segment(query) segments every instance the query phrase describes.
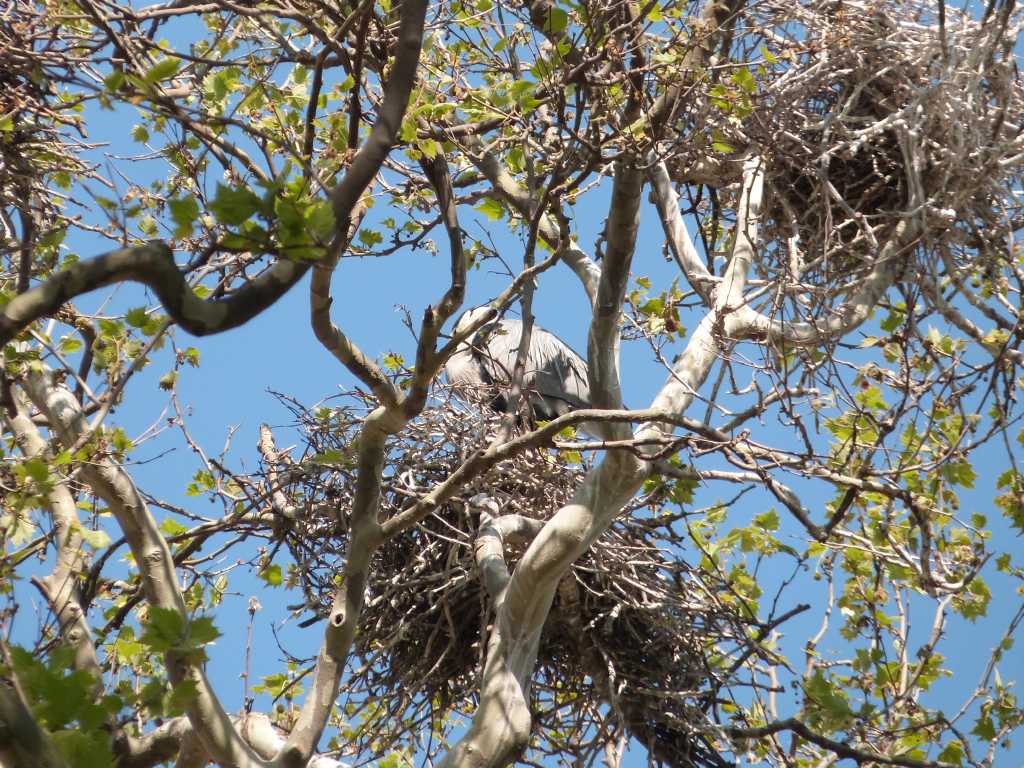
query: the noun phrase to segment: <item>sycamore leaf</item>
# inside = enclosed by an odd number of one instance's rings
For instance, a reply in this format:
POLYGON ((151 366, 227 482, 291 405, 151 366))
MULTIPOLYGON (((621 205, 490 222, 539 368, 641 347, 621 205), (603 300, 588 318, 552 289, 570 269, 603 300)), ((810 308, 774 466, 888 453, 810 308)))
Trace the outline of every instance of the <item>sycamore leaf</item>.
POLYGON ((502 219, 504 214, 504 210, 501 204, 497 201, 490 198, 486 198, 479 203, 475 208, 486 216, 489 221, 496 221, 502 219))

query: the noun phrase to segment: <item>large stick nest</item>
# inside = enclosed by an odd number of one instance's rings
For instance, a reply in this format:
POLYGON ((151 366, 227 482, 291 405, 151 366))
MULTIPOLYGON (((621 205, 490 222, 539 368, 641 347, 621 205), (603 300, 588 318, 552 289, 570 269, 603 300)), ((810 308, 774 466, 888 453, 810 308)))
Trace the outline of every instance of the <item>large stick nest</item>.
MULTIPOLYGON (((71 80, 81 65, 79 53, 72 54, 66 41, 54 32, 54 27, 45 10, 25 0, 11 0, 0 17, 0 115, 8 123, 0 133, 0 205, 36 211, 38 220, 56 224, 61 220, 61 212, 54 200, 55 194, 49 187, 52 175, 60 173, 86 174, 89 170, 79 159, 80 145, 73 139, 73 133, 81 133, 81 117, 76 114, 77 99, 60 100, 58 86, 71 80)), ((0 238, 5 234, 0 223, 0 238)))
POLYGON ((781 246, 765 250, 764 277, 793 272, 804 284, 837 290, 868 270, 898 220, 914 216, 923 225, 931 251, 943 243, 962 243, 974 228, 1005 228, 1020 177, 1024 99, 1013 52, 1020 22, 1009 4, 996 4, 983 22, 948 8, 941 24, 934 3, 908 2, 872 3, 852 1, 800 4, 784 0, 767 0, 754 6, 754 14, 777 32, 768 46, 778 57, 757 97, 759 105, 742 129, 765 161, 766 191, 763 239, 781 246))
MULTIPOLYGON (((734 680, 733 660, 747 648, 756 619, 742 615, 726 581, 695 572, 680 557, 685 534, 677 530, 685 515, 661 517, 646 506, 652 499, 639 496, 634 504, 563 578, 541 642, 532 694, 536 750, 565 752, 569 748, 589 764, 621 728, 646 745, 657 762, 683 766, 719 766, 725 763, 716 750, 708 715, 722 685, 734 680)), ((387 542, 376 555, 356 648, 359 659, 346 681, 346 692, 363 722, 349 736, 368 755, 396 746, 439 724, 445 714, 472 710, 483 665, 490 608, 476 571, 472 548, 481 510, 470 500, 481 493, 497 503, 502 513, 546 519, 567 502, 582 479, 584 467, 567 464, 556 450, 529 451, 499 464, 416 527, 387 542)), ((311 411, 292 405, 307 442, 302 471, 283 472, 289 498, 300 499, 305 510, 287 537, 308 602, 322 616, 328 611, 339 563, 349 539, 346 522, 356 484, 355 443, 366 405, 349 396, 352 406, 311 411), (309 468, 316 463, 330 462, 332 467, 309 468)), ((446 478, 493 434, 494 421, 450 403, 427 408, 390 446, 381 501, 381 519, 396 514, 446 478)), ((506 549, 510 570, 522 553, 522 547, 506 549)))

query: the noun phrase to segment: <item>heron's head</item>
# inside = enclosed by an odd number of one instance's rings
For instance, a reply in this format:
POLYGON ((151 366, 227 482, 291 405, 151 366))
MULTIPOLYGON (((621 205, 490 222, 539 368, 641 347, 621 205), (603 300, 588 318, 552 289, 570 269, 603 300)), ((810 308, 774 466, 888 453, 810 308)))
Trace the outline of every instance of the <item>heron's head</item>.
POLYGON ((454 331, 459 334, 464 331, 490 310, 489 304, 484 306, 469 309, 460 316, 456 323, 454 331))

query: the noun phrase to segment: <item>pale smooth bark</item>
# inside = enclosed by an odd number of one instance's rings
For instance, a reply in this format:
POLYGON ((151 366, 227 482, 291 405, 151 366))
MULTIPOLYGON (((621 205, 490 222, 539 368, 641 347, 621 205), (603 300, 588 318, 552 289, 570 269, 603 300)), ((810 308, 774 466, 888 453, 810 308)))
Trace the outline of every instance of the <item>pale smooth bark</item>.
MULTIPOLYGON (((91 632, 81 604, 77 581, 83 569, 81 523, 78 517, 74 498, 63 480, 51 477, 51 487, 46 497, 57 552, 53 569, 48 575, 33 580, 57 618, 63 642, 74 651, 74 667, 92 674, 99 686, 102 674, 91 632)), ((17 397, 12 399, 9 405, 15 412, 6 417, 6 421, 23 455, 28 459, 49 460, 47 444, 17 397)))
POLYGON ((902 220, 895 225, 892 236, 883 244, 873 263, 872 269, 852 295, 842 302, 833 315, 822 321, 808 322, 790 322, 768 317, 748 307, 743 309, 736 332, 736 338, 749 338, 768 341, 779 347, 813 347, 830 342, 852 331, 863 323, 904 270, 906 265, 905 254, 915 243, 920 233, 914 221, 902 220))
MULTIPOLYGON (((622 407, 622 400, 619 368, 620 317, 636 243, 643 178, 643 174, 633 163, 633 158, 624 158, 616 164, 609 214, 606 225, 606 249, 588 336, 588 372, 591 401, 595 407, 614 409, 622 407)), ((630 434, 627 425, 612 425, 609 436, 613 439, 625 439, 630 434)))
MULTIPOLYGON (((188 613, 179 585, 171 552, 149 508, 129 475, 117 464, 108 458, 100 457, 82 464, 81 477, 94 493, 106 503, 125 536, 139 571, 143 590, 150 605, 175 611, 186 618, 188 613)), ((175 686, 188 679, 196 686, 196 697, 187 705, 187 713, 206 751, 212 758, 225 765, 246 768, 262 765, 262 761, 236 732, 201 666, 171 650, 164 656, 169 679, 175 686)), ((65 447, 73 446, 88 428, 79 403, 65 386, 48 384, 46 373, 31 373, 21 384, 33 403, 47 418, 52 430, 65 447)))

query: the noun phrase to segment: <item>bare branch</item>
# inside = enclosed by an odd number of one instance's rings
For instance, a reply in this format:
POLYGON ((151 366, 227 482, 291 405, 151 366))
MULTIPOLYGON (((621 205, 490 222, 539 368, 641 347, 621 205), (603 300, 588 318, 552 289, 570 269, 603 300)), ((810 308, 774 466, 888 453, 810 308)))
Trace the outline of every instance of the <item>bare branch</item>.
POLYGON ((175 263, 171 251, 164 242, 154 241, 143 245, 114 251, 67 267, 34 288, 17 296, 0 309, 0 345, 6 344, 31 323, 52 314, 68 301, 82 294, 126 280, 138 282, 153 290, 170 316, 187 331, 198 336, 222 332, 243 324, 273 304, 305 274, 309 265, 279 259, 264 273, 225 297, 202 299, 196 295, 175 263))

